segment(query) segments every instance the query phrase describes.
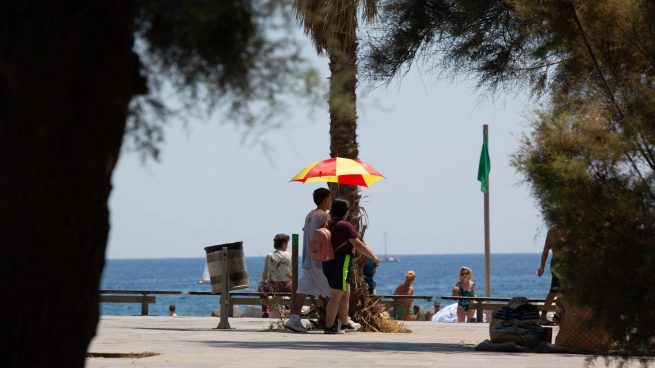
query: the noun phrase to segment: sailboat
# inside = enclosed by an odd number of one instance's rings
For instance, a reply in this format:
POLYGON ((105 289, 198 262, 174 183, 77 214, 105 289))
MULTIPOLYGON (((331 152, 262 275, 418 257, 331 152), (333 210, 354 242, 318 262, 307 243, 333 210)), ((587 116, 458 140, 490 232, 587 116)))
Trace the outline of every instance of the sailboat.
POLYGON ((387 249, 387 234, 388 233, 384 232, 384 256, 380 258, 380 261, 387 262, 400 262, 400 259, 397 257, 388 256, 387 249))
POLYGON ((209 284, 210 282, 210 277, 207 264, 206 266, 205 264, 204 272, 203 270, 202 276, 200 280, 198 280, 198 284, 209 284))

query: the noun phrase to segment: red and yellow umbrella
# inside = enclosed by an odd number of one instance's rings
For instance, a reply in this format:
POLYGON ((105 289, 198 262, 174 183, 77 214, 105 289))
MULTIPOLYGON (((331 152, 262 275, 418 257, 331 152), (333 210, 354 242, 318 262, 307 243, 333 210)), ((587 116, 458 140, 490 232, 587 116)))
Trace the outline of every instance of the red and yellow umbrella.
POLYGON ((371 166, 361 161, 337 157, 313 163, 301 170, 291 181, 303 182, 332 182, 341 184, 362 186, 367 187, 384 178, 385 177, 371 166))

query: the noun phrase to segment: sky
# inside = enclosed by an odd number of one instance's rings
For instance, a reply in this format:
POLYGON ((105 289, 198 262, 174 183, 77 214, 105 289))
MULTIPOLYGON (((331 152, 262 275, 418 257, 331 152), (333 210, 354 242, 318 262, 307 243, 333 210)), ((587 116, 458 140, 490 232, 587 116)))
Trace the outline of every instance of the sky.
MULTIPOLYGON (((364 81, 358 89, 358 138, 360 158, 385 175, 386 179, 362 190, 362 204, 369 216, 369 225, 364 241, 376 252, 382 254, 386 234, 388 254, 453 254, 484 253, 483 197, 476 177, 482 140, 482 124, 489 124, 490 176, 490 228, 492 253, 536 253, 541 251, 546 231, 535 201, 523 179, 510 165, 511 155, 518 150, 521 136, 530 131, 528 124, 537 103, 527 98, 528 90, 490 96, 476 89, 472 80, 439 80, 425 71, 412 69, 405 77, 386 86, 373 87, 364 81)), ((113 175, 113 189, 110 199, 111 230, 106 254, 109 259, 203 257, 205 246, 243 240, 245 256, 263 256, 272 250, 273 238, 277 233, 300 233, 305 215, 313 208, 312 193, 321 183, 289 183, 290 179, 309 163, 329 158, 329 118, 327 101, 312 113, 299 102, 285 118, 281 129, 266 133, 263 139, 273 149, 265 154, 260 145, 243 143, 245 128, 223 123, 218 115, 208 121, 172 122, 167 128, 160 161, 142 161, 138 153, 123 152, 113 175)), ((322 77, 328 78, 327 58, 312 55, 312 46, 307 42, 306 49, 322 77)))

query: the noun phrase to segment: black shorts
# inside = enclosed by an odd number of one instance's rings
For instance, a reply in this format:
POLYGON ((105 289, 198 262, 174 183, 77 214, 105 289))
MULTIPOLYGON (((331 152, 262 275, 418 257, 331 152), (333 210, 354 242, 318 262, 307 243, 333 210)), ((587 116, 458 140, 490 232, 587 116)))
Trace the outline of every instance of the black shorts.
POLYGON ((550 292, 557 292, 560 285, 560 281, 558 277, 554 274, 551 271, 551 283, 550 292))
POLYGON ((322 262, 322 268, 331 289, 346 291, 347 287, 351 280, 352 271, 351 256, 350 254, 336 254, 333 260, 322 262))

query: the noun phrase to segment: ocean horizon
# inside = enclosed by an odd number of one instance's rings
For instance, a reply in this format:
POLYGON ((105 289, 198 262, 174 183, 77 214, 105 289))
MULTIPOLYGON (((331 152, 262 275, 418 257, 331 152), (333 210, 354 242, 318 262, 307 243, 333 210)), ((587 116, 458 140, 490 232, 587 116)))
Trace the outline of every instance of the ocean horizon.
MULTIPOLYGON (((118 257, 106 258, 106 260, 156 260, 161 259, 163 260, 168 259, 172 260, 179 259, 192 259, 203 258, 205 257, 191 256, 168 256, 164 257, 118 257)), ((484 256, 484 253, 389 253, 388 256, 440 256, 464 256, 477 255, 484 256)), ((541 255, 541 252, 538 253, 534 252, 493 252, 492 255, 498 254, 513 255, 541 255)), ((265 257, 260 255, 254 256, 248 256, 247 254, 246 258, 253 257, 265 257)), ((377 252, 376 251, 376 255, 381 256, 381 253, 377 252)))
MULTIPOLYGON (((189 295, 188 291, 210 291, 212 286, 205 284, 198 284, 206 264, 206 259, 202 257, 183 257, 178 258, 139 258, 107 259, 101 282, 101 289, 136 290, 179 290, 184 293, 180 295, 156 295, 157 302, 149 306, 151 315, 168 315, 168 304, 175 304, 179 316, 207 316, 219 306, 218 296, 203 296, 189 295)), ((388 255, 400 258, 400 262, 382 262, 375 277, 377 294, 390 294, 402 282, 407 271, 412 270, 417 274, 414 285, 415 295, 429 295, 435 297, 450 295, 452 288, 457 281, 459 269, 463 265, 473 268, 473 279, 476 283, 477 295, 484 296, 484 253, 466 254, 393 254, 388 255)), ((549 290, 550 276, 548 269, 542 278, 536 277, 536 271, 540 261, 540 253, 492 253, 491 258, 491 295, 497 297, 508 297, 520 295, 532 298, 544 298, 549 290)), ((250 287, 240 291, 256 291, 263 267, 264 256, 245 257, 250 287)), ((135 315, 140 313, 140 304, 101 303, 100 312, 106 315, 135 315)), ((415 300, 415 304, 425 307, 431 307, 431 302, 415 300)), ((450 304, 445 300, 442 305, 450 304)))

